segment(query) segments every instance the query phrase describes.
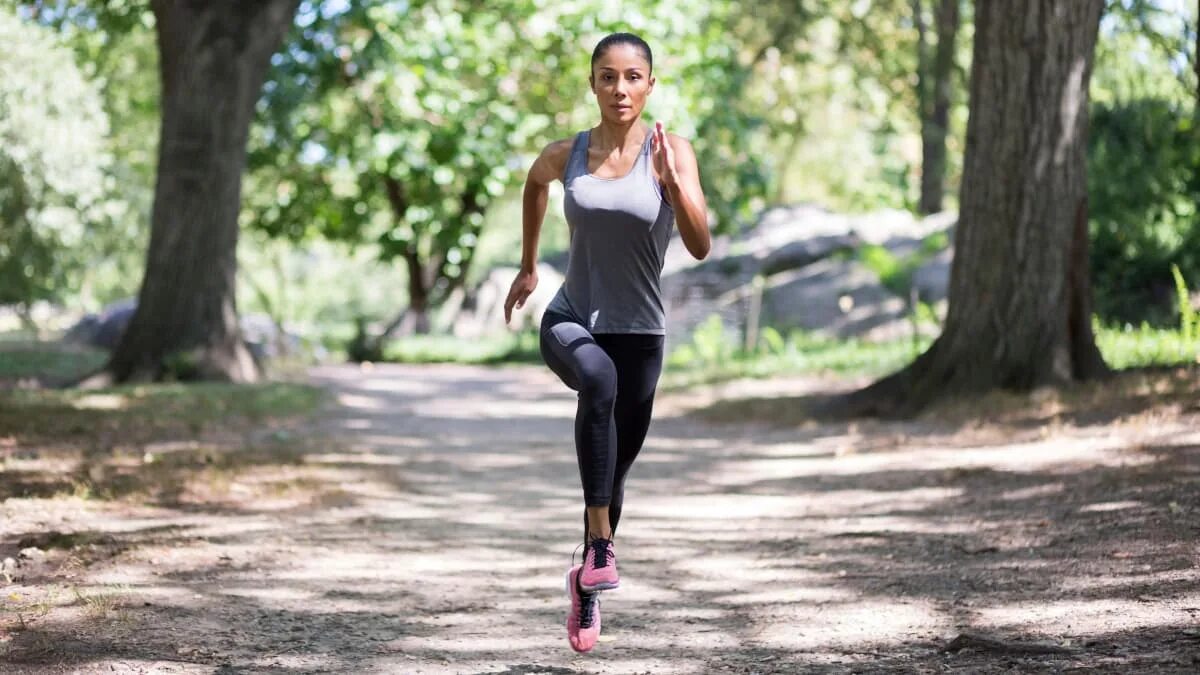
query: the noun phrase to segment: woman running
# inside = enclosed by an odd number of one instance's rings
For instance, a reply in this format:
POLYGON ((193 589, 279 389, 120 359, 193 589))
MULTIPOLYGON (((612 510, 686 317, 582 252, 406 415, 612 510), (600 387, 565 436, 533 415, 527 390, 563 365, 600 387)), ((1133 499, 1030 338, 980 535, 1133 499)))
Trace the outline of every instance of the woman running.
POLYGON ((506 322, 537 287, 537 248, 551 181, 561 179, 565 188, 564 211, 571 233, 566 281, 548 306, 541 324, 540 352, 548 366, 570 388, 579 393, 574 438, 585 502, 583 563, 567 571, 567 589, 572 601, 567 623, 569 643, 578 653, 592 650, 600 634, 599 592, 619 587, 613 536, 621 515, 625 478, 643 443, 651 417, 652 404, 663 361, 665 318, 659 280, 673 225, 691 255, 703 260, 712 246, 695 154, 688 140, 665 132, 660 122, 652 130, 640 118, 654 84, 651 49, 643 39, 628 33, 616 33, 603 38, 593 50, 589 81, 601 112, 599 125, 547 146, 533 163, 524 188, 522 264, 505 302, 506 322))

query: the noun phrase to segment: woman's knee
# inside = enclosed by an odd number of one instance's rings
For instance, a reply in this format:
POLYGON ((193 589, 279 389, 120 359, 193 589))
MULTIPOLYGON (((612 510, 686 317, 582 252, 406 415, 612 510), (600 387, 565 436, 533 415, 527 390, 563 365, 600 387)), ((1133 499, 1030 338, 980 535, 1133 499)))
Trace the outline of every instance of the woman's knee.
POLYGON ((611 361, 601 355, 601 357, 585 359, 580 364, 579 373, 581 393, 594 401, 611 403, 615 398, 617 386, 616 371, 611 361))

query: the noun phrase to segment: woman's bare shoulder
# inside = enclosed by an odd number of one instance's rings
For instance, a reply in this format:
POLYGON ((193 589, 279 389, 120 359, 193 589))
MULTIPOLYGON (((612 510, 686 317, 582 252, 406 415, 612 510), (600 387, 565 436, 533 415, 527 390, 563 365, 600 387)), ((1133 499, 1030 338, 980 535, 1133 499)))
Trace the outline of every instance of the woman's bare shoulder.
POLYGON ((556 179, 561 179, 566 167, 575 138, 573 137, 552 141, 543 148, 530 170, 530 178, 542 183, 549 183, 556 179))

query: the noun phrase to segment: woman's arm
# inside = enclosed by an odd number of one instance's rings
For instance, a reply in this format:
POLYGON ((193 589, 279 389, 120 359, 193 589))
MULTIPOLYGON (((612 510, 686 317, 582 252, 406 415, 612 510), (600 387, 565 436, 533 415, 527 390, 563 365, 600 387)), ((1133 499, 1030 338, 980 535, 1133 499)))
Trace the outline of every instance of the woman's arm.
POLYGON ((702 190, 696 157, 691 145, 686 139, 664 131, 661 123, 656 123, 653 141, 655 166, 667 198, 675 213, 675 222, 685 246, 691 255, 702 261, 711 251, 711 236, 709 231, 706 201, 702 190))
POLYGON ((541 228, 547 206, 550 182, 561 178, 571 149, 572 139, 553 142, 544 148, 530 168, 523 191, 522 228, 522 253, 520 270, 514 280, 505 303, 505 321, 509 324, 514 306, 519 309, 537 286, 537 254, 541 228))

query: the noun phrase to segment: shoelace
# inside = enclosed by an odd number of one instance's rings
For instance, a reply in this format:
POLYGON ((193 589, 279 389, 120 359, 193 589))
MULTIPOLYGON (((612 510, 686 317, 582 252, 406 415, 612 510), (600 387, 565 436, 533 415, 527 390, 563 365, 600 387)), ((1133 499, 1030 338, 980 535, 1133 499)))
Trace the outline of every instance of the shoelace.
POLYGON ((594 561, 594 567, 597 569, 607 567, 614 557, 611 540, 606 539, 596 538, 589 543, 592 549, 594 561))
POLYGON ((580 607, 579 611, 578 624, 580 628, 591 628, 594 618, 594 609, 599 601, 597 593, 587 593, 577 588, 580 598, 580 607))

